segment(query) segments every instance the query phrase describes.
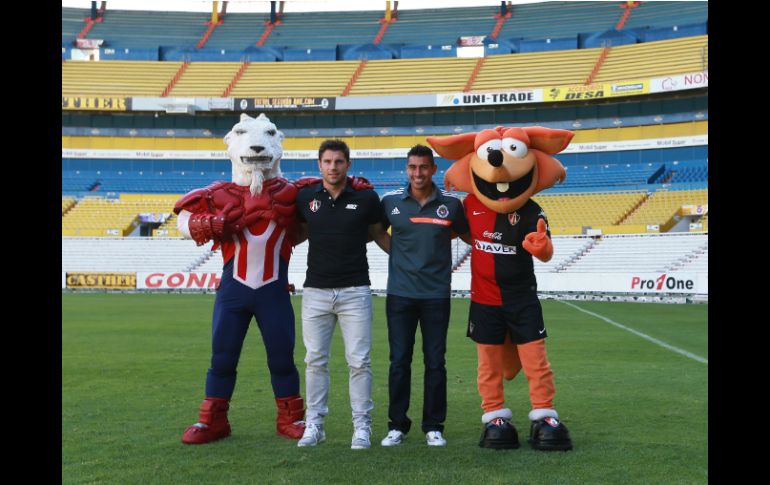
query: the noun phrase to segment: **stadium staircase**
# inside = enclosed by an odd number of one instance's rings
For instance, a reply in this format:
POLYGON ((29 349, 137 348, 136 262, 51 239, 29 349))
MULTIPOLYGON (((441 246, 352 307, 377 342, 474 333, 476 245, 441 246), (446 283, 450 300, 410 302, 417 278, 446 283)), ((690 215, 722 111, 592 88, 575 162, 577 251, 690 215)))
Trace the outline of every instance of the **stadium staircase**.
MULTIPOLYGON (((596 63, 584 84, 590 85, 603 66, 605 61, 609 55, 612 45, 605 45, 602 50, 596 63)), ((614 30, 621 30, 631 14, 632 10, 639 5, 639 2, 630 2, 630 1, 620 6, 624 9, 624 11, 614 30)))
POLYGON ((708 205, 708 189, 696 189, 694 190, 659 190, 652 193, 649 196, 642 204, 618 225, 623 226, 630 224, 640 225, 657 224, 664 233, 667 228, 666 225, 670 225, 671 220, 683 205, 708 205))
POLYGON ((223 92, 227 92, 228 87, 232 83, 237 82, 236 78, 237 74, 244 64, 239 62, 191 62, 185 72, 174 85, 169 93, 169 96, 178 97, 188 97, 203 96, 218 97, 223 96, 223 92))
POLYGON ((160 97, 167 97, 174 86, 179 80, 185 72, 190 65, 190 61, 184 61, 177 71, 174 76, 169 82, 169 83, 164 89, 160 97))
POLYGON ((704 266, 705 271, 707 271, 708 259, 708 240, 704 244, 700 246, 694 251, 683 256, 666 268, 666 271, 676 271, 691 270, 696 268, 700 270, 704 266))
POLYGON ((357 61, 286 61, 284 62, 258 62, 251 63, 248 69, 244 69, 242 75, 233 86, 229 97, 249 97, 268 96, 283 97, 292 96, 335 97, 341 94, 359 62, 357 61))
POLYGON ((63 216, 75 206, 77 202, 76 199, 69 197, 62 197, 62 216, 63 216))
POLYGON ((633 207, 622 215, 618 220, 613 223, 615 225, 620 225, 627 219, 645 203, 649 198, 651 194, 648 193, 643 195, 643 196, 633 207))
MULTIPOLYGON (((591 250, 598 240, 591 238, 586 240, 586 243, 574 252, 560 261, 553 265, 553 272, 563 272, 567 270, 567 268, 591 250)), ((561 242, 565 241, 565 239, 558 241, 561 242)))
POLYGON ((388 28, 392 23, 397 21, 397 1, 394 8, 396 9, 390 10, 390 5, 388 2, 386 5, 386 10, 384 14, 383 18, 379 19, 380 27, 372 43, 376 45, 380 44, 388 28))
MULTIPOLYGON (((224 18, 225 14, 224 11, 226 8, 227 2, 223 2, 223 11, 218 13, 214 8, 212 14, 212 18, 205 23, 208 27, 196 45, 196 49, 200 49, 204 47, 206 43, 213 33, 216 28, 224 23, 224 18)), ((216 6, 216 3, 212 4, 216 6)))
POLYGON ((271 22, 269 19, 262 24, 266 27, 255 45, 259 47, 263 46, 269 37, 272 32, 275 28, 283 23, 281 18, 282 16, 280 13, 276 18, 275 22, 271 22))
POLYGON ((560 272, 589 273, 609 273, 621 271, 626 272, 663 272, 689 254, 693 254, 700 250, 709 237, 705 234, 685 234, 662 235, 658 234, 644 235, 611 235, 601 237, 590 249, 560 270, 560 272))
POLYGON ((461 266, 465 265, 466 261, 470 266, 469 259, 473 248, 458 237, 453 240, 452 249, 453 258, 452 267, 452 272, 456 272, 461 266))
POLYGON ((158 96, 182 66, 183 62, 133 61, 112 61, 107 60, 98 62, 68 62, 62 65, 62 96, 97 96, 101 97, 118 96, 158 96))
POLYGON ((348 96, 351 90, 365 68, 368 61, 364 58, 360 60, 360 61, 355 71, 352 75, 345 88, 341 94, 341 96, 348 96))
POLYGON ((232 79, 222 94, 222 97, 229 97, 232 91, 236 85, 243 76, 250 64, 250 62, 243 62, 240 66, 237 72, 234 74, 232 79))

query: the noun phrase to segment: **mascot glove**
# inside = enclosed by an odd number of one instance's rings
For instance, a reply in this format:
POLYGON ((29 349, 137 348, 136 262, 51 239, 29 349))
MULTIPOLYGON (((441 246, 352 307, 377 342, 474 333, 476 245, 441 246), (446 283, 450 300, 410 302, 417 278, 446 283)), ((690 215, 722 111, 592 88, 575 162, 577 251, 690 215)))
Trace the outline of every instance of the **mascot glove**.
POLYGON ((293 182, 292 183, 298 188, 296 189, 301 189, 305 187, 310 185, 314 185, 322 182, 322 179, 318 177, 303 177, 293 182))
POLYGON ((551 241, 546 232, 546 225, 545 220, 541 218, 538 220, 537 227, 537 231, 526 235, 522 245, 528 252, 545 263, 551 259, 553 252, 553 246, 551 241))
POLYGON ((374 189, 374 186, 364 177, 353 176, 347 178, 347 182, 350 184, 353 189, 357 191, 367 189, 374 189))
POLYGON ((191 215, 188 224, 190 234, 198 246, 200 246, 211 240, 221 241, 224 235, 225 217, 203 213, 199 213, 191 215))

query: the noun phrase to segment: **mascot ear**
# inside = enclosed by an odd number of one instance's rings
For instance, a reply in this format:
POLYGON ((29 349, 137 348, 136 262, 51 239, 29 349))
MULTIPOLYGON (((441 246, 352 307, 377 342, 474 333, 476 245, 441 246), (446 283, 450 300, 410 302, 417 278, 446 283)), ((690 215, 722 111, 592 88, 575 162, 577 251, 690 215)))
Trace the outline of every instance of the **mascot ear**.
POLYGON ((246 113, 242 113, 239 121, 242 122, 242 121, 252 119, 246 113))
POLYGON ((459 135, 455 135, 447 137, 426 137, 427 141, 441 157, 451 160, 458 160, 464 156, 474 151, 474 140, 477 133, 467 133, 459 135))
POLYGON ((446 190, 467 192, 470 193, 474 191, 471 182, 469 163, 470 156, 466 156, 451 165, 444 174, 444 185, 446 190))
POLYGON ((521 128, 527 133, 530 138, 530 147, 551 155, 561 152, 567 147, 574 135, 574 132, 560 129, 551 129, 538 126, 528 127, 521 128))
POLYGON ((566 171, 561 163, 556 158, 539 151, 534 151, 535 156, 538 168, 538 180, 535 188, 534 193, 538 193, 541 191, 551 187, 557 183, 562 183, 566 177, 566 171))

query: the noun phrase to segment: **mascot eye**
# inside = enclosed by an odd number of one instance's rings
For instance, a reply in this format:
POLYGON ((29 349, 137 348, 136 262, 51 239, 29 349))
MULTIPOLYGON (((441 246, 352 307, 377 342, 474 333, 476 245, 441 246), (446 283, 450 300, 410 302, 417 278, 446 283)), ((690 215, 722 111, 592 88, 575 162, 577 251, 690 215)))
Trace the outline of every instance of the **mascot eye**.
POLYGON ((508 154, 514 157, 518 158, 522 158, 526 156, 528 152, 528 148, 526 144, 522 141, 517 139, 511 138, 504 138, 502 141, 502 149, 508 154))
POLYGON ((488 160, 488 154, 492 151, 501 149, 501 139, 493 139, 483 144, 477 149, 476 154, 480 159, 484 160, 488 160))
POLYGON ((246 133, 246 130, 241 129, 238 129, 234 130, 234 133, 238 135, 242 135, 246 133))
POLYGON ((266 133, 271 136, 275 136, 276 132, 276 130, 270 129, 271 130, 267 130, 266 133))

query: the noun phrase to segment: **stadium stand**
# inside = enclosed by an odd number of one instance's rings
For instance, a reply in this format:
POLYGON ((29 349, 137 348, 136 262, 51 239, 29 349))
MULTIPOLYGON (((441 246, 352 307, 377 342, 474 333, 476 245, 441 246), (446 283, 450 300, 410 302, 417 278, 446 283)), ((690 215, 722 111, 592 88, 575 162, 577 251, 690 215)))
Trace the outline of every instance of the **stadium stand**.
MULTIPOLYGON (((600 238, 581 236, 554 236, 554 257, 547 263, 535 262, 535 272, 540 273, 616 273, 620 267, 625 272, 658 272, 675 271, 708 272, 708 236, 704 234, 654 234, 650 235, 607 235, 600 238)), ((178 238, 116 238, 62 237, 62 271, 192 271, 204 273, 221 272, 222 266, 221 251, 210 251, 211 245, 197 246, 190 240, 178 238)), ((308 244, 305 242, 295 247, 289 266, 290 281, 304 280, 308 244)), ((371 241, 366 247, 371 274, 387 274, 387 255, 371 241)), ((455 243, 453 251, 462 263, 457 270, 458 273, 470 273, 470 259, 466 257, 471 247, 464 243, 455 243)))
MULTIPOLYGON (((211 250, 205 246, 196 246, 192 241, 172 238, 157 239, 132 237, 126 238, 62 237, 62 271, 74 272, 79 271, 156 271, 189 271, 202 261, 211 257, 211 250)), ((217 271, 221 271, 221 261, 217 271)))
POLYGON ((633 212, 625 219, 618 223, 622 225, 657 224, 662 226, 670 221, 671 219, 683 205, 708 205, 708 189, 692 190, 671 190, 661 189, 650 194, 647 200, 643 201, 639 208, 633 212))
POLYGON ((648 78, 708 70, 708 36, 699 36, 629 45, 618 46, 611 49, 607 58, 593 81, 597 83, 648 78))
POLYGON ((251 63, 231 91, 230 96, 235 97, 278 96, 340 96, 358 65, 357 61, 322 61, 316 62, 251 63))
POLYGON ((62 96, 75 95, 119 96, 160 96, 181 66, 182 62, 126 61, 102 61, 98 62, 66 62, 62 64, 62 96))
POLYGON ((382 42, 386 44, 412 44, 429 45, 456 44, 458 37, 463 36, 486 36, 492 32, 496 22, 494 15, 500 11, 499 7, 486 6, 484 7, 465 7, 437 9, 404 10, 398 11, 397 20, 391 23, 383 37, 382 42))
POLYGON ((708 273, 708 243, 706 240, 706 244, 692 253, 685 256, 680 261, 673 264, 668 269, 672 271, 691 272, 697 272, 708 273))
POLYGON ((285 10, 280 19, 281 23, 272 32, 265 42, 264 46, 281 46, 305 48, 335 48, 339 45, 350 44, 367 44, 373 41, 379 29, 379 19, 383 17, 383 11, 353 11, 342 14, 338 12, 293 12, 285 10))
POLYGON ((476 63, 476 59, 435 59, 426 59, 373 60, 368 62, 348 95, 354 96, 451 92, 462 91, 470 76, 476 63))
POLYGON ((143 48, 156 49, 160 46, 194 47, 206 29, 205 22, 211 16, 201 12, 155 11, 150 12, 123 10, 113 10, 108 8, 103 15, 103 21, 95 24, 88 34, 88 38, 102 39, 106 40, 106 46, 116 49, 135 48, 143 48))
POLYGON ((221 24, 212 32, 205 45, 206 49, 242 50, 250 46, 255 46, 265 28, 263 24, 269 20, 269 15, 262 13, 228 13, 220 18, 221 24))
MULTIPOLYGON (((590 74, 601 49, 574 50, 492 56, 483 64, 472 86, 473 91, 507 90, 513 88, 577 84, 582 84, 590 74)), ((350 96, 454 92, 463 91, 476 65, 476 59, 466 58, 430 59, 397 59, 368 61, 350 91, 350 96)), ((249 63, 231 90, 232 97, 272 96, 340 96, 359 65, 357 61, 300 61, 275 63, 249 63)), ((62 67, 62 95, 88 94, 138 96, 160 96, 182 66, 181 62, 128 61, 102 61, 97 63, 81 62, 65 62, 62 67)), ((622 46, 613 48, 594 81, 604 82, 699 71, 707 67, 707 35, 687 38, 622 46)), ((172 89, 181 89, 175 94, 189 96, 222 95, 241 67, 239 63, 217 63, 215 67, 209 63, 191 62, 172 89)))
POLYGON ((76 198, 70 197, 64 197, 63 195, 62 200, 62 215, 63 215, 74 206, 77 202, 76 198))
POLYGON ((169 92, 169 96, 199 96, 218 97, 223 96, 231 81, 239 70, 242 64, 235 62, 193 62, 175 84, 169 92))
POLYGON ((62 21, 61 25, 62 37, 62 45, 72 45, 80 32, 85 26, 84 19, 90 15, 90 10, 66 7, 62 7, 62 21))
MULTIPOLYGON (((145 12, 107 9, 85 38, 105 39, 105 46, 117 50, 131 49, 164 51, 169 49, 182 51, 182 55, 194 55, 210 50, 213 61, 217 51, 235 51, 238 56, 244 55, 262 39, 262 46, 275 52, 272 59, 282 59, 286 49, 329 51, 335 56, 347 46, 372 45, 379 31, 385 11, 340 12, 293 12, 289 3, 286 10, 263 40, 269 18, 269 13, 228 13, 219 17, 220 23, 211 33, 202 50, 194 48, 207 29, 208 14, 185 12, 145 12)), ((442 56, 441 46, 454 46, 460 36, 486 36, 491 40, 510 46, 509 52, 526 52, 580 47, 586 38, 615 29, 624 13, 623 2, 546 2, 513 6, 493 37, 500 10, 495 6, 408 10, 396 11, 380 40, 380 45, 390 47, 390 56, 400 57, 400 46, 436 46, 434 50, 424 49, 421 57, 442 56)), ((640 41, 659 40, 704 31, 708 13, 708 2, 641 2, 632 9, 621 29, 640 41), (659 32, 664 26, 673 32, 659 32), (686 27, 703 25, 695 30, 686 27)), ((62 45, 70 45, 83 27, 91 10, 62 7, 62 45)))
POLYGON ((134 232, 138 225, 139 215, 143 213, 169 215, 178 195, 142 194, 133 197, 129 194, 121 194, 119 199, 110 199, 99 197, 87 197, 82 199, 69 211, 62 218, 62 236, 127 236, 134 232))
MULTIPOLYGON (((588 272, 617 272, 619 267, 626 272, 659 272, 668 271, 689 255, 696 254, 707 249, 708 236, 703 234, 671 234, 667 235, 611 235, 602 237, 586 252, 565 265, 560 271, 573 273, 588 272)), ((554 240, 554 248, 558 244, 554 240)))
POLYGON ((646 194, 641 191, 627 192, 570 193, 555 195, 539 194, 532 198, 543 208, 548 217, 550 228, 553 235, 571 234, 583 234, 583 227, 601 228, 605 230, 614 225, 641 203, 646 194))
POLYGON ((500 55, 487 58, 480 70, 472 86, 472 90, 480 92, 514 88, 557 85, 582 84, 590 73, 599 54, 599 49, 576 50, 500 55))

